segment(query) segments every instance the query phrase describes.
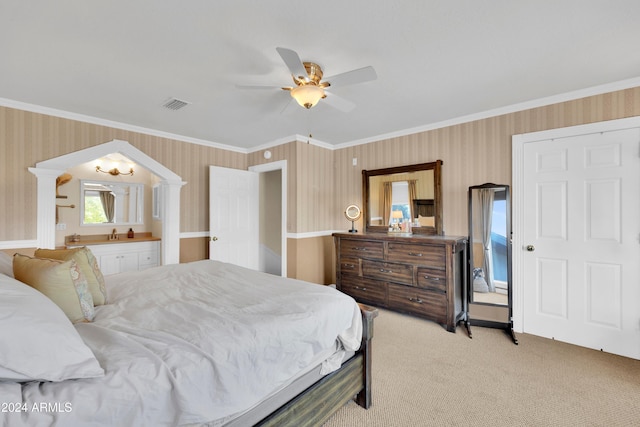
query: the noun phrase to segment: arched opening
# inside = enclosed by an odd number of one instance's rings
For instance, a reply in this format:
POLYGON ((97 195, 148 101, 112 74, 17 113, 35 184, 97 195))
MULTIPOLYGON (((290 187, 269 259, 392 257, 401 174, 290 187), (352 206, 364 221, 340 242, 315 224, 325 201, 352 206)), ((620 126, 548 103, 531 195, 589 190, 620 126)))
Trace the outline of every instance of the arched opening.
POLYGON ((159 178, 160 204, 159 208, 162 216, 162 229, 161 256, 162 264, 171 264, 179 262, 180 245, 179 237, 180 217, 180 191, 185 182, 176 174, 126 141, 120 140, 113 140, 106 143, 37 163, 35 167, 29 169, 37 178, 37 245, 42 248, 55 248, 55 197, 56 193, 55 182, 57 177, 66 171, 65 170, 78 164, 88 162, 113 153, 119 153, 132 160, 138 165, 147 169, 159 178))

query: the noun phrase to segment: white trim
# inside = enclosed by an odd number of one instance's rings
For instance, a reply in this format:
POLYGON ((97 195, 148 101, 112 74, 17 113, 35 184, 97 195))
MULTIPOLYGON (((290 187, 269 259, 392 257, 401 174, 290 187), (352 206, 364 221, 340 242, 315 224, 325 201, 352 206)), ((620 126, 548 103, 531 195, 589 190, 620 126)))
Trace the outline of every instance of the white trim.
POLYGON ((29 168, 30 172, 37 176, 37 246, 43 248, 55 248, 55 178, 70 167, 93 160, 117 152, 132 160, 137 164, 147 169, 160 178, 162 201, 162 229, 161 252, 162 264, 170 264, 179 263, 180 242, 179 237, 180 215, 180 189, 185 184, 178 175, 124 140, 113 140, 102 144, 37 163, 35 167, 29 168))
POLYGON ((334 233, 339 232, 345 232, 349 231, 345 229, 343 230, 328 230, 311 232, 297 233, 287 233, 287 238, 295 239, 299 239, 312 238, 330 236, 334 233))
POLYGON ((259 146, 247 149, 247 153, 252 153, 286 144, 292 142, 300 142, 321 147, 330 150, 335 150, 337 147, 331 144, 314 138, 297 134, 278 139, 268 143, 263 144, 259 146))
POLYGON ((524 227, 524 150, 525 144, 534 142, 593 133, 627 129, 640 127, 640 116, 619 119, 582 125, 522 134, 512 136, 512 239, 512 274, 513 312, 514 330, 522 333, 524 326, 524 314, 523 310, 524 302, 524 249, 526 244, 523 240, 522 231, 524 227))
POLYGON ((210 237, 210 232, 208 231, 204 231, 200 232, 181 232, 179 235, 180 239, 195 238, 210 237))
POLYGON ((279 138, 271 142, 252 148, 243 148, 215 142, 166 132, 134 125, 99 118, 52 108, 26 103, 5 98, 0 98, 0 106, 7 107, 99 125, 161 137, 235 152, 247 154, 295 141, 305 142, 331 150, 336 150, 379 141, 442 128, 501 115, 592 96, 640 86, 640 77, 628 79, 528 101, 443 121, 373 136, 340 144, 333 144, 297 134, 287 137, 279 138))
POLYGON ((288 218, 287 220, 288 205, 287 196, 288 183, 287 160, 281 160, 249 167, 248 170, 253 172, 260 173, 273 171, 277 170, 281 171, 281 250, 281 276, 286 277, 287 275, 287 232, 286 234, 288 218))
POLYGON ((36 166, 27 169, 37 177, 37 194, 36 217, 36 225, 37 247, 44 248, 55 248, 55 210, 56 200, 55 196, 56 192, 56 178, 66 171, 67 167, 56 169, 51 169, 36 166))
POLYGON ((8 249, 29 248, 38 248, 38 240, 16 240, 14 241, 0 241, 0 249, 8 249))
POLYGON ((640 77, 629 79, 551 96, 532 100, 455 118, 448 120, 374 136, 341 144, 334 145, 332 149, 341 149, 404 136, 452 126, 502 115, 569 101, 631 88, 640 86, 640 77))
POLYGON ((100 118, 38 105, 26 103, 5 98, 0 98, 0 106, 8 107, 31 112, 93 124, 160 137, 180 141, 217 148, 229 151, 237 152, 247 154, 247 149, 196 138, 171 133, 144 127, 100 118))
MULTIPOLYGON (((343 230, 328 230, 312 232, 298 233, 286 233, 285 237, 288 239, 300 239, 320 237, 330 236, 334 233, 340 233, 349 231, 345 229, 343 230)), ((184 232, 180 233, 180 238, 183 239, 189 238, 193 238, 210 237, 210 231, 200 231, 198 232, 184 232)))

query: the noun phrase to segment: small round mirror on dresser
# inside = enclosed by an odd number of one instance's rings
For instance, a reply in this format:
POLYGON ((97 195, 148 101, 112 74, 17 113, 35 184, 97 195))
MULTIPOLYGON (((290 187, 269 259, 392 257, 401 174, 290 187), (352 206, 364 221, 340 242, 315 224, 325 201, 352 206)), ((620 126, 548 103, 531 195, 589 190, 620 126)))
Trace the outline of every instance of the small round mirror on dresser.
POLYGON ((355 228, 355 221, 357 221, 361 216, 361 210, 357 205, 353 204, 348 206, 347 206, 344 213, 346 218, 352 222, 352 227, 350 231, 349 229, 349 232, 354 233, 358 231, 355 228))

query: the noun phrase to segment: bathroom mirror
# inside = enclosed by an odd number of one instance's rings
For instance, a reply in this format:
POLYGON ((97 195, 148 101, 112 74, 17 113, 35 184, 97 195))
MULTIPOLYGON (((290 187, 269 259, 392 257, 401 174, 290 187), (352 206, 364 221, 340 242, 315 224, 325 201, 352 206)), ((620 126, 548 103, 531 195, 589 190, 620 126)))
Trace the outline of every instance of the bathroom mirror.
POLYGON ((499 327, 509 330, 516 344, 517 343, 512 326, 511 257, 510 193, 508 185, 487 184, 469 187, 468 197, 469 231, 469 246, 468 250, 469 262, 468 287, 469 309, 469 322, 480 326, 499 327))
POLYGON ((393 221, 400 221, 393 215, 402 212, 402 220, 410 220, 414 225, 411 231, 415 234, 432 234, 443 235, 442 213, 441 174, 442 161, 438 160, 434 162, 372 170, 363 170, 363 212, 365 220, 365 227, 368 232, 387 232, 393 221))
POLYGON ((80 180, 80 211, 81 225, 89 225, 93 226, 104 225, 134 225, 143 223, 144 213, 144 184, 86 180, 80 180))

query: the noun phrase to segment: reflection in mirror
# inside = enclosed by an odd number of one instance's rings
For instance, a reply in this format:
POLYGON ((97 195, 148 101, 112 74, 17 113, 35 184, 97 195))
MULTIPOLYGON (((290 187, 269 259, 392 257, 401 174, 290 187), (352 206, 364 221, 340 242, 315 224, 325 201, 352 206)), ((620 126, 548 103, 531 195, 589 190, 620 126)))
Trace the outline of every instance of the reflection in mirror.
POLYGON ((473 288, 472 301, 504 305, 508 305, 507 254, 507 236, 506 196, 508 191, 506 187, 495 187, 493 188, 476 188, 471 190, 471 214, 472 212, 470 243, 473 256, 472 261, 473 288))
POLYGON ((502 328, 509 332, 514 343, 519 344, 513 330, 512 313, 511 276, 511 235, 510 212, 510 194, 508 185, 485 184, 469 188, 469 243, 468 248, 469 258, 468 303, 469 309, 469 323, 474 323, 478 325, 502 328))
POLYGON ((143 200, 144 184, 81 180, 80 203, 81 225, 134 225, 143 223, 143 200))
POLYGON ((442 162, 439 160, 435 162, 374 170, 363 170, 363 190, 365 221, 367 231, 385 232, 397 229, 404 223, 411 222, 413 233, 432 234, 443 234, 442 225, 442 217, 440 171, 442 162))

